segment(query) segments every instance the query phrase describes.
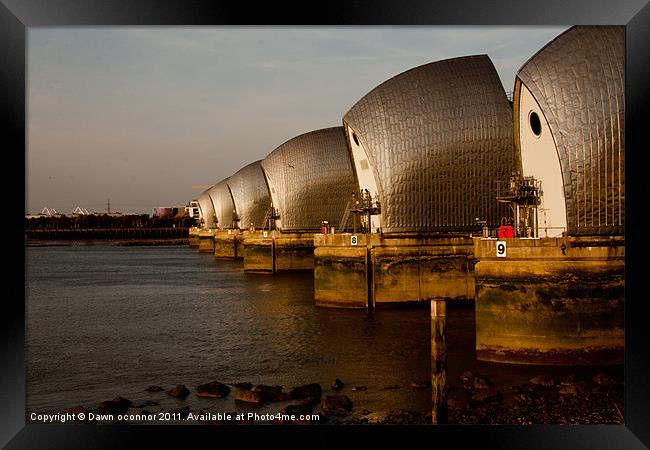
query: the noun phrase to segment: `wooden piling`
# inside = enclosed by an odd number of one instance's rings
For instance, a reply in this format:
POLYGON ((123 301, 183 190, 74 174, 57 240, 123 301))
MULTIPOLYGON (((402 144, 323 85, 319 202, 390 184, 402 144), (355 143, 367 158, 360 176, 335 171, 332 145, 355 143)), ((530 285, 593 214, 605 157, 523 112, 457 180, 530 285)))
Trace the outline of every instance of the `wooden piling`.
POLYGON ((432 424, 442 424, 447 422, 447 364, 446 341, 446 300, 433 300, 430 302, 431 308, 431 373, 432 395, 432 424))

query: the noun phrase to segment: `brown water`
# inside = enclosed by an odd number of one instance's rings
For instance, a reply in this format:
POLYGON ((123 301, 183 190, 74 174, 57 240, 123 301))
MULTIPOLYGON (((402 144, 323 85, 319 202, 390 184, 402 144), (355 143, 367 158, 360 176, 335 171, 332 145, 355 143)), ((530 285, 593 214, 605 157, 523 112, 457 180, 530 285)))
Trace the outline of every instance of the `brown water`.
MULTIPOLYGON (((189 405, 193 411, 225 412, 254 410, 234 403, 232 392, 226 399, 200 399, 193 394, 183 400, 143 390, 150 385, 159 385, 166 389, 183 383, 193 392, 198 384, 214 381, 226 383, 248 382, 291 387, 314 382, 321 384, 327 396, 336 377, 347 383, 343 393, 352 399, 355 411, 365 409, 381 414, 395 408, 429 413, 431 407, 430 388, 412 388, 410 383, 430 380, 430 323, 428 307, 417 309, 381 309, 374 312, 329 309, 313 306, 313 274, 306 273, 272 276, 244 274, 242 262, 216 261, 213 256, 184 247, 120 247, 103 244, 85 245, 26 248, 27 416, 32 412, 53 414, 79 404, 93 410, 99 402, 121 395, 137 403, 153 399, 161 405, 146 407, 153 412, 189 405), (354 385, 367 386, 366 391, 352 391, 354 385), (397 384, 398 389, 384 389, 397 384)), ((575 369, 478 363, 474 356, 474 309, 466 307, 448 308, 448 357, 449 377, 452 387, 460 385, 459 374, 468 369, 488 376, 497 388, 523 383, 539 373, 559 375, 579 372, 575 369)), ((255 411, 277 413, 284 404, 270 403, 255 411)))

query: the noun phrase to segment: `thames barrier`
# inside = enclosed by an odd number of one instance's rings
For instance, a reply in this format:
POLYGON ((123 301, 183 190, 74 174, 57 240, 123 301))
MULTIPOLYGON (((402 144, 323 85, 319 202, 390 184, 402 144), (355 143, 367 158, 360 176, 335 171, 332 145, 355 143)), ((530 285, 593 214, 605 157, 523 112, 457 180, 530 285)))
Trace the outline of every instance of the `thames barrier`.
POLYGON ((198 196, 199 225, 190 230, 190 246, 221 259, 242 259, 245 272, 273 274, 283 271, 314 271, 314 303, 321 307, 370 309, 432 302, 432 323, 444 324, 445 304, 473 302, 476 320, 476 358, 501 363, 570 365, 623 363, 624 260, 625 256, 624 27, 612 26, 573 26, 537 52, 517 71, 512 99, 506 93, 489 55, 472 55, 431 62, 400 73, 373 88, 342 115, 342 125, 302 133, 274 148, 268 155, 215 184, 198 196))

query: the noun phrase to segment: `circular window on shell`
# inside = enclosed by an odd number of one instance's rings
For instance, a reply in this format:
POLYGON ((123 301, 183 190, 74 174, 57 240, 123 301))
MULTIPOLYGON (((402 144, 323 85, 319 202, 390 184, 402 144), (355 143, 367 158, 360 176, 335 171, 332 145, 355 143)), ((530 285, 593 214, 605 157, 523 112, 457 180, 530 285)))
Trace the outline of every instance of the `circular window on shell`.
POLYGON ((532 131, 534 135, 539 137, 541 135, 542 129, 541 121, 539 116, 536 112, 532 111, 529 116, 529 122, 531 130, 532 131))
POLYGON ((352 133, 352 136, 354 141, 357 146, 359 146, 359 142, 357 137, 355 133, 352 133))

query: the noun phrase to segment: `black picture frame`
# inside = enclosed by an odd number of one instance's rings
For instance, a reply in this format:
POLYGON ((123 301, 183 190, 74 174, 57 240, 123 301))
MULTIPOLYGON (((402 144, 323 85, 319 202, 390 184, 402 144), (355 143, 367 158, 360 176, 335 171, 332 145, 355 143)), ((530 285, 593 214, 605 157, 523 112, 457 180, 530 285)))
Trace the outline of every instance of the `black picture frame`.
POLYGON ((453 443, 454 447, 476 444, 489 448, 569 448, 573 449, 646 448, 650 445, 649 388, 648 314, 642 286, 645 250, 642 198, 643 160, 650 77, 650 7, 645 0, 620 2, 579 0, 549 0, 542 2, 507 0, 484 2, 456 0, 440 3, 418 0, 407 3, 385 0, 356 2, 304 3, 298 4, 270 2, 253 5, 233 2, 148 0, 0 0, 0 122, 5 158, 9 160, 2 182, 5 193, 14 193, 22 180, 26 193, 26 49, 28 28, 50 26, 129 25, 268 25, 572 25, 589 24, 626 26, 626 180, 627 187, 625 347, 625 425, 579 426, 540 425, 530 426, 367 426, 345 427, 321 426, 295 427, 267 426, 248 427, 206 426, 47 425, 25 424, 25 329, 24 216, 18 207, 8 203, 3 225, 5 270, 0 333, 0 444, 12 448, 129 448, 136 439, 153 446, 160 443, 194 445, 187 437, 205 439, 212 446, 221 445, 224 433, 235 434, 239 442, 247 442, 252 437, 269 442, 278 438, 278 430, 293 432, 276 441, 281 445, 293 442, 301 446, 314 445, 328 441, 337 446, 345 435, 355 434, 366 442, 388 430, 403 443, 429 442, 432 446, 453 443), (320 440, 310 437, 312 433, 322 434, 320 440))

